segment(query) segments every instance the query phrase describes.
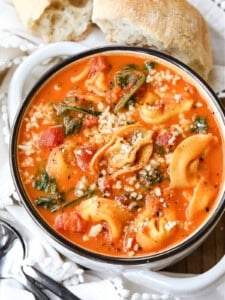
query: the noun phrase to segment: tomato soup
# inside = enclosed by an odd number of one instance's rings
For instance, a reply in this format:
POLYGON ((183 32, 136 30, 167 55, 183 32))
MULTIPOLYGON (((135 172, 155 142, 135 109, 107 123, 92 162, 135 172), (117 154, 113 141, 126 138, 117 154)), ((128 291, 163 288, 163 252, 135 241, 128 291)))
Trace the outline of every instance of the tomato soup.
POLYGON ((137 257, 154 254, 167 250, 182 242, 202 226, 215 209, 224 179, 224 159, 222 135, 212 109, 206 102, 195 86, 173 68, 156 58, 150 56, 129 54, 125 55, 119 53, 105 53, 81 59, 56 72, 35 94, 24 115, 19 133, 17 156, 20 174, 24 188, 37 212, 57 233, 78 246, 99 254, 118 257, 137 257))

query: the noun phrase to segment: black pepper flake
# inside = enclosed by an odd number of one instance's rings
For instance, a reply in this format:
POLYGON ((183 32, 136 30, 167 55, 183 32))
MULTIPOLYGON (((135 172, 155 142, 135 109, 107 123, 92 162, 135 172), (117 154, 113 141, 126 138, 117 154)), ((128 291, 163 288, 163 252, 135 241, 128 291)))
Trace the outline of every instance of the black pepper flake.
POLYGON ((206 207, 205 210, 207 213, 210 211, 209 207, 206 207))

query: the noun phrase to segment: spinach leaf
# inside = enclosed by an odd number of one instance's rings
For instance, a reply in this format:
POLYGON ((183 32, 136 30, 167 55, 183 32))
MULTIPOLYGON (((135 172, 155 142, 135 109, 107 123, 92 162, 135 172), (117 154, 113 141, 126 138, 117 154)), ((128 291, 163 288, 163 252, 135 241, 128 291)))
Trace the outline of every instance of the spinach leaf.
POLYGON ((193 133, 197 133, 206 132, 208 129, 209 128, 206 118, 202 116, 196 116, 194 120, 194 122, 192 126, 191 125, 191 130, 189 130, 193 133))
POLYGON ((128 64, 122 67, 122 70, 125 71, 137 70, 138 69, 138 65, 134 64, 130 63, 132 64, 128 64))
POLYGON ((44 196, 40 196, 36 199, 35 199, 34 203, 36 206, 40 206, 51 211, 52 212, 56 211, 57 207, 59 207, 59 205, 65 201, 64 196, 64 194, 55 193, 55 194, 48 195, 44 196))
POLYGON ((144 73, 137 71, 133 71, 135 72, 125 72, 123 75, 124 81, 128 80, 126 81, 129 81, 122 84, 126 84, 124 89, 122 97, 119 100, 114 109, 115 114, 116 113, 121 109, 126 106, 128 102, 131 98, 144 83, 146 78, 144 73))
POLYGON ((166 152, 165 147, 157 143, 155 145, 155 149, 156 153, 160 155, 164 155, 166 152))
POLYGON ((65 135, 68 135, 79 132, 82 126, 82 120, 78 119, 75 119, 70 116, 66 116, 63 118, 63 122, 65 135))
POLYGON ((148 71, 149 72, 155 68, 156 66, 156 62, 152 61, 148 61, 144 63, 145 70, 146 68, 148 71))
POLYGON ((46 189, 49 182, 49 177, 47 173, 48 172, 44 172, 36 176, 35 181, 34 179, 34 184, 33 184, 35 188, 35 189, 40 190, 44 190, 46 189))
POLYGON ((54 107, 56 111, 56 115, 59 116, 67 112, 68 111, 74 111, 82 113, 87 114, 98 116, 101 115, 101 112, 95 110, 87 109, 80 107, 75 106, 71 106, 60 104, 54 104, 53 107, 54 107))
POLYGON ((56 193, 57 189, 57 187, 56 180, 54 178, 50 178, 47 172, 45 171, 36 176, 33 183, 34 188, 38 189, 36 190, 45 191, 47 193, 56 193))
POLYGON ((70 201, 65 202, 61 204, 57 205, 53 208, 52 207, 51 212, 55 212, 58 211, 58 210, 74 204, 79 202, 80 200, 84 199, 89 198, 96 193, 95 192, 94 190, 89 190, 81 196, 74 199, 70 201))
POLYGON ((131 74, 130 72, 120 72, 116 73, 115 79, 115 83, 119 86, 123 88, 127 86, 128 86, 129 82, 129 81, 131 74))

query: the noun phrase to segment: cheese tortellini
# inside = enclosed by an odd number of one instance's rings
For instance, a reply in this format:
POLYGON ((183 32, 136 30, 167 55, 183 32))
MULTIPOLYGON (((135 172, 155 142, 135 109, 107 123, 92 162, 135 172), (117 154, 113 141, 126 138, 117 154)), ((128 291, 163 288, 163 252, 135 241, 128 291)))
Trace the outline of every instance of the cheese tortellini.
POLYGON ((91 78, 87 79, 85 83, 86 87, 89 92, 92 92, 99 96, 105 96, 107 91, 109 91, 109 89, 106 83, 106 76, 104 72, 96 72, 91 78))
POLYGON ((187 218, 192 219, 208 207, 211 201, 216 194, 217 191, 215 187, 210 184, 205 178, 201 178, 194 189, 194 191, 192 195, 186 193, 186 196, 189 201, 188 207, 187 210, 187 218))
POLYGON ((140 116, 143 121, 149 124, 159 124, 164 122, 168 120, 174 116, 179 114, 190 110, 193 104, 193 100, 189 98, 185 99, 181 100, 183 101, 177 102, 173 101, 172 103, 168 104, 160 103, 160 98, 156 95, 148 92, 145 98, 144 104, 140 106, 139 111, 140 116))
POLYGON ((90 220, 93 222, 100 222, 104 221, 107 223, 110 234, 111 240, 114 241, 119 239, 122 233, 123 227, 132 216, 126 207, 110 199, 95 197, 82 201, 79 206, 79 210, 80 214, 84 220, 90 220))
POLYGON ((177 147, 173 153, 170 164, 170 181, 172 187, 183 188, 193 187, 197 182, 199 178, 198 172, 200 160, 200 157, 209 151, 210 147, 209 147, 212 143, 216 142, 216 138, 210 133, 208 134, 196 134, 187 138, 180 143, 177 147))
POLYGON ((126 126, 116 132, 109 142, 96 153, 91 162, 90 166, 93 171, 97 170, 100 160, 106 160, 108 168, 113 172, 112 176, 116 178, 121 175, 135 171, 141 169, 149 160, 151 156, 153 148, 152 141, 152 132, 141 127, 135 124, 135 125, 126 126))
POLYGON ((72 188, 74 186, 74 182, 72 180, 70 181, 65 181, 66 178, 71 178, 71 176, 74 170, 73 169, 71 165, 71 161, 72 163, 74 159, 74 153, 73 155, 74 148, 74 144, 72 140, 68 139, 65 143, 60 146, 53 148, 48 158, 46 169, 47 172, 49 176, 56 179, 58 187, 63 190, 68 188, 72 188))
POLYGON ((175 213, 172 209, 166 209, 163 211, 161 216, 153 217, 148 209, 145 209, 143 212, 139 213, 135 222, 136 234, 136 239, 138 243, 143 249, 148 250, 152 250, 157 247, 158 244, 166 240, 173 235, 177 225, 175 213))

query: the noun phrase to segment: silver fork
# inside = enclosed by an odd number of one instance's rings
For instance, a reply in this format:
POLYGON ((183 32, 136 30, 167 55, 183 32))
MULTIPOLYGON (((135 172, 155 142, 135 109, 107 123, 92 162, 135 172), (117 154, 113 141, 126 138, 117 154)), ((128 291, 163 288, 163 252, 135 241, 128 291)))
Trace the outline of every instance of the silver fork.
POLYGON ((31 281, 29 279, 24 273, 21 268, 21 262, 23 258, 25 246, 23 242, 19 241, 16 237, 7 233, 7 228, 0 227, 0 279, 11 279, 15 280, 21 284, 26 290, 31 292, 35 297, 36 299, 41 300, 50 300, 50 298, 39 288, 31 281))

